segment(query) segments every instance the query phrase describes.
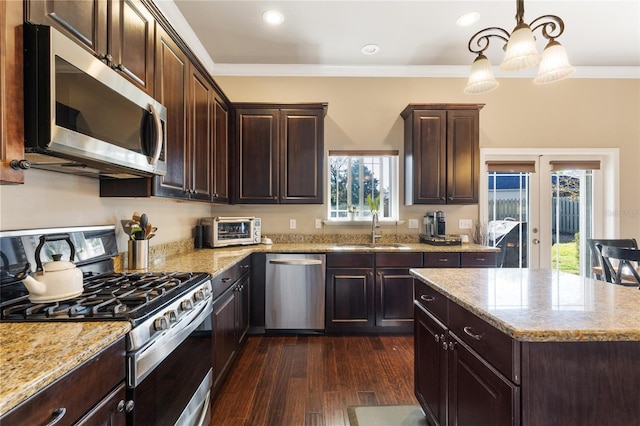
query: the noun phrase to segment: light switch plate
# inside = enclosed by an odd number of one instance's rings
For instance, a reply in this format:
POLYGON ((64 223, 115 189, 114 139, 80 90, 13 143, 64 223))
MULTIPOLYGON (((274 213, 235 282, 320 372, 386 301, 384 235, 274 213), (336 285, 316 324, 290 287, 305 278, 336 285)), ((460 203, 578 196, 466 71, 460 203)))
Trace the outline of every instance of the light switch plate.
POLYGON ((322 227, 322 220, 318 218, 316 219, 315 220, 315 228, 317 229, 321 229, 322 227))
POLYGON ((472 220, 470 219, 460 219, 459 222, 459 229, 472 229, 472 220))
POLYGON ((290 219, 290 229, 296 229, 297 223, 296 224, 296 219, 290 219))
POLYGON ((418 220, 416 219, 409 219, 408 224, 408 228, 411 229, 417 229, 418 227, 418 220))

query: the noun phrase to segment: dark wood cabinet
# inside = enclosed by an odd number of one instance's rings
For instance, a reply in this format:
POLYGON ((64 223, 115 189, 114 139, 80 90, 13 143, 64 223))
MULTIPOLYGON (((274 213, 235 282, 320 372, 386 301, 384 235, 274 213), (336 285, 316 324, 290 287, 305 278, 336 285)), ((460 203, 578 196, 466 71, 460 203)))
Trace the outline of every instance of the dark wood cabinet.
POLYGON ((27 21, 53 26, 89 50, 97 57, 122 74, 123 76, 149 94, 153 95, 155 21, 153 16, 140 0, 95 0, 81 1, 27 0, 27 21))
POLYGON ((212 325, 213 346, 214 394, 219 389, 228 373, 231 366, 244 342, 249 328, 250 302, 250 261, 247 257, 212 280, 214 300, 213 304, 212 325))
POLYGON ((234 184, 233 195, 235 203, 260 204, 323 204, 324 172, 324 119, 327 109, 327 104, 245 104, 233 104, 235 142, 234 151, 234 184))
POLYGON ((456 268, 460 267, 464 268, 475 267, 483 268, 496 266, 498 252, 425 252, 423 256, 424 268, 456 268))
POLYGON ((229 162, 230 158, 229 153, 229 138, 228 134, 229 130, 228 124, 229 116, 229 108, 222 98, 216 93, 214 98, 213 111, 213 157, 212 186, 212 201, 219 203, 230 203, 229 184, 229 162))
POLYGON ((0 424, 52 424, 53 418, 59 418, 59 424, 102 424, 121 425, 125 424, 127 402, 125 398, 125 343, 123 337, 77 367, 3 415, 0 419, 0 424))
POLYGON ((479 169, 479 110, 485 105, 481 104, 410 104, 400 113, 405 123, 405 204, 473 204, 478 202, 479 169))
POLYGON ((23 66, 23 39, 22 35, 23 19, 23 1, 1 1, 0 6, 0 89, 0 142, 0 184, 16 183, 24 183, 24 169, 20 167, 20 164, 28 168, 27 163, 21 163, 24 159, 24 133, 23 66))
MULTIPOLYGON (((520 425, 520 387, 505 376, 493 366, 493 339, 495 335, 484 333, 483 325, 465 326, 465 338, 459 337, 456 328, 449 327, 451 313, 447 314, 445 309, 445 323, 439 321, 443 313, 438 306, 450 302, 436 292, 427 291, 424 298, 417 300, 415 304, 414 342, 415 348, 415 394, 430 422, 437 425, 475 424, 480 425, 520 425), (485 358, 469 346, 464 338, 479 339, 488 341, 483 344, 490 348, 485 358), (431 310, 434 306, 439 313, 437 318, 431 310)), ((514 343, 514 350, 503 353, 505 357, 519 358, 519 347, 514 343)), ((427 286, 418 281, 418 286, 427 286)), ((510 340, 502 334, 500 338, 510 340)))
POLYGON ((184 190, 188 198, 196 200, 211 201, 212 193, 211 187, 212 183, 213 149, 213 139, 214 135, 213 126, 215 122, 214 117, 214 89, 203 75, 194 66, 189 66, 188 95, 187 101, 188 109, 187 117, 189 126, 187 130, 188 140, 187 152, 184 159, 186 176, 184 190))
POLYGON ((409 273, 409 268, 422 266, 422 253, 328 253, 327 258, 326 291, 326 327, 329 332, 339 331, 358 332, 411 332, 413 328, 413 301, 414 295, 413 278, 409 273))
POLYGON ((398 331, 412 332, 413 328, 413 310, 414 288, 413 276, 409 272, 409 268, 422 267, 422 253, 375 253, 375 281, 376 298, 375 305, 376 317, 375 326, 380 327, 388 327, 398 331))
POLYGON ((327 332, 344 331, 361 331, 373 328, 375 324, 374 267, 374 255, 361 253, 357 254, 333 254, 329 253, 326 257, 327 266, 326 279, 326 328, 327 332))

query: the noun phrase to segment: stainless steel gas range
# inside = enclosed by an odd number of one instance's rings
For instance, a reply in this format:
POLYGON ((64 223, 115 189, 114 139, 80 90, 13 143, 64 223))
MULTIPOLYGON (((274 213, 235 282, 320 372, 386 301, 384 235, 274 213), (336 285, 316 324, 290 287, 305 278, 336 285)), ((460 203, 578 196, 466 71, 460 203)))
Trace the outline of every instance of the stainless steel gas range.
MULTIPOLYGON (((2 260, 2 281, 0 285, 0 321, 130 321, 132 329, 126 337, 126 373, 128 408, 127 425, 171 424, 190 425, 208 424, 210 417, 210 390, 213 382, 211 321, 207 321, 212 314, 212 290, 210 276, 205 273, 181 272, 113 272, 113 258, 118 255, 114 226, 100 226, 10 231, 0 231, 0 256, 2 260), (67 234, 75 250, 74 262, 83 272, 83 292, 79 296, 55 302, 33 303, 29 300, 29 293, 19 278, 27 263, 35 265, 36 248, 42 235, 67 234)), ((69 246, 52 241, 49 248, 41 252, 43 263, 52 260, 54 254, 69 258, 69 246)))

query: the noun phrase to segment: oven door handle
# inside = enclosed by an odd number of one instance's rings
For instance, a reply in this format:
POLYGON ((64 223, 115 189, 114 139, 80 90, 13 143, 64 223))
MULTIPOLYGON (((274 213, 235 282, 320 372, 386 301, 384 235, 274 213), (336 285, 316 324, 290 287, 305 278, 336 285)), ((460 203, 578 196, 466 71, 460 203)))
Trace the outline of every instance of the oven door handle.
POLYGON ((127 379, 129 387, 134 387, 140 384, 153 370, 158 365, 192 333, 213 311, 213 307, 212 298, 209 298, 206 303, 200 305, 200 309, 191 313, 183 318, 164 334, 154 341, 148 346, 132 354, 127 357, 127 364, 128 372, 127 379))

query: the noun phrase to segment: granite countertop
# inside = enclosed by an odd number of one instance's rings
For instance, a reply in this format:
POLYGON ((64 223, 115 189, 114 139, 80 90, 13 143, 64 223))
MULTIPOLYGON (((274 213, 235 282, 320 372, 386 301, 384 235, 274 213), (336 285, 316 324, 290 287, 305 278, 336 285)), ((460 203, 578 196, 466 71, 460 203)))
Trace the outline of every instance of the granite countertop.
POLYGON ((5 323, 0 324, 0 365, 3 381, 0 387, 0 416, 6 412, 81 364, 115 341, 128 333, 131 327, 128 321, 108 321, 103 322, 63 322, 43 323, 27 322, 5 323))
POLYGON ((465 244, 454 246, 437 246, 419 243, 401 243, 402 249, 385 247, 383 243, 373 247, 368 247, 360 244, 356 249, 349 243, 277 243, 270 245, 263 244, 235 247, 198 249, 191 252, 157 257, 149 264, 149 271, 184 271, 207 272, 215 276, 244 258, 255 252, 278 253, 375 253, 384 252, 399 253, 422 252, 496 252, 500 249, 474 244, 465 244))
POLYGON ((419 268, 411 270, 412 275, 518 341, 640 341, 640 290, 636 287, 625 287, 557 271, 542 269, 432 269, 419 268))

